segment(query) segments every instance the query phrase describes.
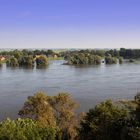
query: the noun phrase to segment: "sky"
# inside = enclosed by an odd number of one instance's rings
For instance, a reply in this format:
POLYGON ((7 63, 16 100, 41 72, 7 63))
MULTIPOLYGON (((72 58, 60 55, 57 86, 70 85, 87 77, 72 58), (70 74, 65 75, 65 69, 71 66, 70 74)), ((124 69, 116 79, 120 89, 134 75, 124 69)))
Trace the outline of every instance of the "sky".
POLYGON ((140 0, 0 0, 0 48, 44 48, 48 49, 55 48, 122 48, 120 47, 129 48, 140 48, 140 0))

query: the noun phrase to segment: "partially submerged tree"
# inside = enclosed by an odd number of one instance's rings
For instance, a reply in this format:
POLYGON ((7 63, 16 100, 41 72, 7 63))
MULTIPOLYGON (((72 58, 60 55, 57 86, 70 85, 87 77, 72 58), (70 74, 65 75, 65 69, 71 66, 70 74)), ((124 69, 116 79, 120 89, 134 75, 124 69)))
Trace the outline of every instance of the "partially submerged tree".
POLYGON ((119 63, 122 64, 123 62, 123 57, 119 57, 119 63))
POLYGON ((90 64, 88 65, 95 64, 100 64, 101 62, 101 57, 100 56, 88 53, 75 53, 77 54, 72 54, 70 55, 66 58, 68 62, 69 65, 77 65, 81 64, 85 65, 90 64))
POLYGON ((46 56, 44 55, 42 55, 36 58, 36 63, 37 67, 44 67, 48 66, 48 60, 46 56))
POLYGON ((117 58, 116 57, 106 56, 105 59, 105 63, 108 64, 116 64, 117 62, 117 58))
POLYGON ((27 55, 20 57, 21 58, 17 61, 19 61, 19 65, 22 66, 29 67, 33 67, 34 65, 34 60, 33 56, 29 55, 27 55))
POLYGON ((7 66, 15 67, 19 66, 19 64, 17 58, 13 57, 10 57, 7 61, 7 63, 6 61, 7 66))

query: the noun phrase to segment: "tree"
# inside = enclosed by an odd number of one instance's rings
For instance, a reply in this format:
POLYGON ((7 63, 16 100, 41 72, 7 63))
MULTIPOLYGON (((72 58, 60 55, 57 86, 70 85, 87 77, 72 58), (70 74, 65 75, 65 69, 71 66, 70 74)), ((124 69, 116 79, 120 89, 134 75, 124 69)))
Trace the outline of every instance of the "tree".
POLYGON ((117 58, 116 57, 106 56, 105 59, 105 63, 108 64, 116 64, 117 62, 117 58))
POLYGON ((123 140, 121 136, 124 127, 125 121, 127 118, 127 111, 123 109, 119 108, 113 104, 109 99, 108 101, 104 102, 103 102, 95 107, 94 109, 90 109, 89 111, 81 122, 79 131, 80 137, 81 140, 93 140, 91 139, 98 140, 123 140))
POLYGON ((37 67, 44 67, 48 66, 48 60, 46 56, 42 55, 36 58, 36 63, 37 67))
POLYGON ((7 61, 7 63, 6 61, 7 66, 15 67, 19 66, 19 64, 17 58, 13 57, 10 57, 7 61))
POLYGON ((15 50, 13 51, 13 55, 17 60, 21 58, 23 54, 21 51, 15 50))
POLYGON ((42 126, 51 126, 55 127, 56 126, 56 122, 54 116, 53 108, 50 105, 48 101, 49 97, 43 94, 45 93, 41 92, 36 93, 34 96, 29 96, 27 99, 27 100, 24 104, 23 108, 19 111, 19 115, 22 117, 30 118, 37 121, 42 126))
POLYGON ((29 55, 24 55, 26 56, 22 56, 18 61, 19 61, 19 65, 21 66, 32 67, 34 66, 34 60, 33 56, 29 55))
POLYGON ((76 104, 67 93, 61 93, 55 96, 48 96, 43 93, 44 92, 39 92, 33 96, 29 96, 27 100, 24 104, 23 108, 19 111, 19 115, 22 117, 28 118, 32 118, 32 119, 37 121, 40 125, 41 126, 49 126, 53 127, 57 129, 57 138, 64 139, 69 139, 73 140, 77 135, 76 126, 77 128, 77 122, 75 114, 75 112, 74 112, 77 105, 76 104))
POLYGON ((62 139, 69 139, 73 140, 77 135, 77 130, 76 132, 77 125, 77 121, 75 113, 75 110, 78 106, 76 102, 71 98, 69 94, 65 93, 59 93, 58 95, 51 97, 50 97, 49 101, 54 110, 55 114, 55 116, 58 128, 60 129, 60 133, 63 133, 61 134, 62 139))
POLYGON ((79 52, 74 54, 72 54, 67 57, 68 63, 70 65, 79 65, 80 64, 84 65, 91 64, 89 65, 94 64, 100 64, 101 62, 101 57, 100 56, 91 54, 86 52, 85 54, 85 52, 81 53, 81 50, 79 54, 79 52))
POLYGON ((123 58, 121 57, 119 57, 119 63, 122 64, 123 62, 123 58))
POLYGON ((140 127, 140 93, 138 92, 134 99, 135 99, 135 101, 137 104, 136 109, 135 109, 134 113, 139 124, 140 127))

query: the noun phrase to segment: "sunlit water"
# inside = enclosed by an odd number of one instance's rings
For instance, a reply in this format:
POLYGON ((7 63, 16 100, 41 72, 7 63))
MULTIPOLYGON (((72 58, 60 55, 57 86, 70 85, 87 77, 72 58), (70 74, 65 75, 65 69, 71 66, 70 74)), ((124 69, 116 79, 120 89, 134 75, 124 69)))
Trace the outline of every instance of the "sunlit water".
POLYGON ((31 69, 15 68, 17 69, 8 68, 4 65, 0 70, 0 120, 4 119, 5 117, 16 118, 18 113, 18 110, 22 107, 24 102, 28 96, 33 94, 38 91, 45 91, 49 95, 54 95, 60 92, 66 92, 70 93, 73 98, 81 105, 79 111, 86 111, 90 108, 94 107, 94 105, 100 102, 109 98, 115 100, 122 99, 120 98, 128 99, 132 99, 136 92, 140 90, 140 63, 126 63, 119 65, 120 64, 112 65, 105 65, 103 64, 99 66, 74 66, 62 65, 63 61, 59 61, 51 61, 49 67, 46 69, 31 69))

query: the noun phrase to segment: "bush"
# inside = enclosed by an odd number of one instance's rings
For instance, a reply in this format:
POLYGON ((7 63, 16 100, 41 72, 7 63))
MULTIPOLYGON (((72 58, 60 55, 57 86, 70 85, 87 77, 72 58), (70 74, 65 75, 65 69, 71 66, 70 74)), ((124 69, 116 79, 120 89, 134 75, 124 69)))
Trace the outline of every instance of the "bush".
POLYGON ((46 96, 43 92, 39 92, 33 96, 29 96, 27 100, 24 104, 23 108, 19 111, 19 115, 22 117, 31 118, 38 122, 39 125, 43 127, 49 126, 55 128, 57 128, 57 138, 64 139, 74 139, 77 135, 76 126, 77 128, 77 120, 74 112, 77 106, 75 102, 69 95, 65 93, 61 93, 55 96, 46 96))
POLYGON ((21 66, 32 67, 34 66, 34 60, 33 56, 27 55, 28 56, 23 56, 18 60, 19 62, 20 67, 21 66))
POLYGON ((15 67, 19 66, 19 64, 17 58, 13 57, 10 57, 7 61, 7 63, 6 61, 7 66, 15 67))
POLYGON ((15 120, 6 119, 6 120, 0 123, 0 140, 55 140, 55 129, 54 129, 50 127, 43 128, 39 126, 36 122, 30 119, 18 119, 14 121, 15 120))
POLYGON ((91 64, 89 65, 94 64, 100 64, 101 62, 101 57, 100 56, 87 53, 76 53, 78 54, 74 54, 67 57, 68 63, 69 65, 73 65, 74 63, 74 65, 85 64, 91 64))
POLYGON ((123 58, 121 57, 119 57, 119 62, 120 64, 123 63, 123 58))
POLYGON ((89 110, 89 111, 86 115, 81 121, 80 125, 79 134, 80 140, 101 140, 121 140, 121 136, 123 131, 125 121, 127 118, 127 111, 123 109, 118 108, 117 106, 113 105, 113 103, 109 100, 110 101, 103 102, 95 107, 94 109, 89 110))
POLYGON ((117 62, 117 58, 116 57, 106 56, 105 59, 105 63, 108 64, 116 64, 117 62))
POLYGON ((36 63, 37 67, 44 67, 48 66, 48 60, 46 56, 42 55, 36 58, 36 63))

